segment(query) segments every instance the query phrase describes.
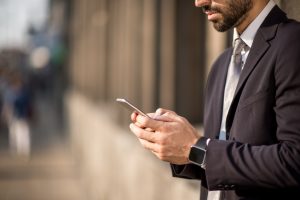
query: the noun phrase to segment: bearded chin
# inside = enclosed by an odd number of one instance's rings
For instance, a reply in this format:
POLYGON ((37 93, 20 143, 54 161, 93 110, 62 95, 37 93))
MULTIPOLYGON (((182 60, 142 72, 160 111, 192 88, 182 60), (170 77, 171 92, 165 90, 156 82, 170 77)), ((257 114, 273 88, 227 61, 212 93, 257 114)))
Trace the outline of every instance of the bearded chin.
POLYGON ((233 24, 229 24, 222 22, 216 22, 218 21, 214 22, 213 20, 212 24, 213 22, 213 27, 219 32, 225 32, 230 29, 235 25, 233 24))
POLYGON ((216 30, 220 32, 224 32, 234 27, 236 27, 240 25, 245 19, 248 15, 249 9, 250 11, 253 6, 253 4, 251 0, 241 0, 239 1, 234 1, 230 4, 228 9, 221 10, 216 8, 213 9, 220 13, 223 17, 222 19, 214 21, 212 21, 213 25, 216 30), (237 4, 241 1, 242 1, 242 4, 237 4))
POLYGON ((225 20, 219 21, 212 21, 213 23, 213 27, 219 32, 224 32, 229 30, 230 29, 234 27, 236 27, 246 18, 247 14, 247 13, 241 16, 235 16, 229 17, 225 20))

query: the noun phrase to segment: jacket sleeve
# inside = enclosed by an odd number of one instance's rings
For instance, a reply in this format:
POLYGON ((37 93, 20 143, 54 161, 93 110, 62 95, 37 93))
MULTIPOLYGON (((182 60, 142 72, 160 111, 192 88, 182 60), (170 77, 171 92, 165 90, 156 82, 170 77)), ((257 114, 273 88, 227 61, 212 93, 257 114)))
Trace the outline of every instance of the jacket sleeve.
POLYGON ((201 180, 204 175, 204 170, 200 167, 196 165, 192 164, 183 165, 179 165, 171 164, 172 175, 175 177, 189 179, 196 179, 201 180))

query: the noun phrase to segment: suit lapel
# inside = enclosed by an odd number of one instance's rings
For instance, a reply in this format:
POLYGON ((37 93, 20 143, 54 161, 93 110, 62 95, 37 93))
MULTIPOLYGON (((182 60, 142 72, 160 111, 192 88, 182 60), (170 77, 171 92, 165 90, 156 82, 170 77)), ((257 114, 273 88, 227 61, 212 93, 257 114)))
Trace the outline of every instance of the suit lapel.
POLYGON ((205 127, 206 129, 205 133, 210 134, 205 136, 213 138, 218 138, 219 135, 222 118, 223 109, 224 87, 226 80, 228 68, 231 57, 232 52, 232 48, 228 49, 225 53, 223 58, 219 61, 218 68, 214 70, 212 70, 212 75, 210 78, 209 85, 213 85, 214 87, 209 90, 210 95, 206 95, 210 97, 207 101, 206 112, 206 116, 209 120, 208 119, 205 127))
POLYGON ((250 51, 246 62, 238 83, 233 100, 228 113, 226 121, 226 130, 229 131, 231 127, 236 109, 238 104, 239 98, 244 87, 249 77, 255 68, 258 64, 260 60, 265 54, 271 46, 269 41, 271 41, 275 37, 278 26, 278 24, 282 22, 287 19, 285 13, 280 10, 277 6, 275 6, 257 32, 250 51))
POLYGON ((251 73, 255 68, 260 59, 261 59, 268 49, 270 45, 266 42, 264 38, 258 33, 250 51, 246 62, 243 70, 240 76, 240 78, 236 89, 235 94, 228 112, 226 119, 226 132, 229 132, 230 129, 234 118, 235 113, 238 103, 240 95, 242 91, 243 87, 246 83, 248 78, 251 74, 251 73))
POLYGON ((258 30, 253 42, 249 55, 245 64, 244 69, 241 74, 239 82, 236 89, 235 96, 242 88, 242 87, 253 70, 257 65, 257 64, 262 57, 266 52, 269 49, 270 45, 269 41, 271 41, 275 37, 279 23, 280 23, 286 20, 286 14, 280 10, 278 6, 275 6, 269 14, 261 26, 258 30))
POLYGON ((236 89, 235 96, 236 98, 236 94, 242 89, 242 87, 251 73, 257 65, 257 64, 266 52, 270 46, 268 42, 262 36, 259 31, 256 36, 255 43, 253 43, 252 48, 249 53, 248 57, 243 70, 240 76, 240 78, 236 89))

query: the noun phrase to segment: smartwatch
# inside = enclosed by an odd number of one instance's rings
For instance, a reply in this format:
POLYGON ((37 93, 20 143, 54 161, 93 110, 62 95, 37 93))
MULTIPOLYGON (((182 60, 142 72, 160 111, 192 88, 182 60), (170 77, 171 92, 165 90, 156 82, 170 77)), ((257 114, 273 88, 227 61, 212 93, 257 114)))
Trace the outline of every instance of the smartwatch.
POLYGON ((196 142, 197 143, 193 145, 190 150, 189 159, 190 163, 197 165, 205 169, 205 160, 206 152, 207 142, 208 138, 202 137, 196 142))

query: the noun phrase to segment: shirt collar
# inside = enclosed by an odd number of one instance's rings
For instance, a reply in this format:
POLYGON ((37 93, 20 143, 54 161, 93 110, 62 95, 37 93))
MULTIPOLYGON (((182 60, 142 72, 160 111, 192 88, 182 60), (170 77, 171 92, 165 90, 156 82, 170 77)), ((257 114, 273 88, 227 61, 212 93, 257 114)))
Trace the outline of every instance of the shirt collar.
MULTIPOLYGON (((270 0, 268 4, 266 6, 261 12, 255 19, 254 21, 250 23, 250 24, 240 36, 242 40, 246 43, 249 48, 251 48, 253 43, 254 38, 257 32, 257 31, 267 16, 276 4, 275 4, 273 0, 270 0)), ((237 28, 234 28, 233 41, 237 38, 239 37, 239 35, 236 29, 237 28)))

